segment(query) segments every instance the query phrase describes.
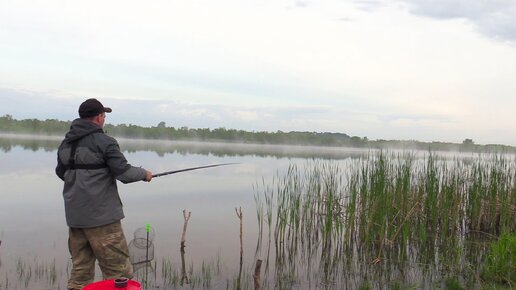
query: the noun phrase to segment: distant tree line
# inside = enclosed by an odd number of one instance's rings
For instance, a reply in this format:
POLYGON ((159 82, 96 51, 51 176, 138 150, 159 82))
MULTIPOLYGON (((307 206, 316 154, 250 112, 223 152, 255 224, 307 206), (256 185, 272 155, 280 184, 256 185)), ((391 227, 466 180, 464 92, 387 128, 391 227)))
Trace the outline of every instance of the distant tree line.
POLYGON ((154 139, 177 140, 218 141, 263 144, 288 144, 309 145, 332 146, 338 146, 349 145, 352 138, 346 134, 338 133, 295 132, 297 131, 287 132, 278 131, 276 132, 268 132, 262 131, 256 132, 252 132, 241 130, 221 128, 211 129, 207 128, 167 127, 162 122, 155 127, 142 127, 134 125, 105 125, 104 129, 109 133, 116 136, 122 136, 132 138, 154 139))
MULTIPOLYGON (((450 150, 480 152, 516 152, 516 147, 495 144, 483 145, 475 144, 472 139, 465 139, 461 144, 440 142, 428 142, 397 140, 370 140, 366 137, 350 136, 343 133, 295 131, 285 132, 281 131, 271 132, 262 131, 252 132, 241 130, 221 128, 212 129, 208 128, 168 127, 165 122, 160 122, 156 126, 146 127, 130 124, 122 124, 116 125, 106 124, 103 129, 112 136, 129 138, 146 139, 181 140, 231 142, 262 144, 304 145, 321 146, 341 146, 363 148, 391 148, 421 150, 441 150, 446 151, 450 150)), ((71 122, 54 119, 39 120, 35 119, 16 120, 10 115, 5 115, 0 118, 0 132, 24 134, 38 134, 63 136, 69 129, 71 122)))
POLYGON ((68 130, 70 126, 70 122, 62 121, 55 119, 48 119, 43 121, 36 119, 28 119, 18 120, 14 119, 11 115, 5 115, 0 118, 0 132, 20 133, 27 134, 42 134, 51 135, 62 134, 68 130))
MULTIPOLYGON (((212 129, 206 128, 168 127, 165 122, 161 122, 156 126, 146 127, 130 124, 121 124, 117 125, 105 124, 104 130, 112 136, 131 138, 148 139, 181 140, 216 141, 235 142, 265 144, 290 144, 307 145, 330 146, 341 146, 353 144, 357 146, 364 145, 367 139, 356 137, 351 137, 346 134, 340 133, 295 132, 297 131, 287 132, 278 131, 276 132, 251 132, 240 130, 221 128, 212 129)), ((54 119, 41 120, 33 119, 16 120, 10 115, 5 115, 0 118, 0 131, 14 133, 57 135, 63 135, 68 131, 71 121, 61 121, 54 119)))

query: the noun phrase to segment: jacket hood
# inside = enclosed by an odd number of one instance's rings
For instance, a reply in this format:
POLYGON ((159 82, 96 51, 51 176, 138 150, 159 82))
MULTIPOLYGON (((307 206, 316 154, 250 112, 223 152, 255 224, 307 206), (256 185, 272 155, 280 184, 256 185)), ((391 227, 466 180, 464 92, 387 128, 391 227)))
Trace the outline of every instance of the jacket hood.
POLYGON ((66 133, 64 141, 70 143, 80 139, 90 134, 98 132, 99 133, 104 133, 102 128, 96 124, 88 120, 79 118, 73 121, 70 127, 70 130, 66 133))

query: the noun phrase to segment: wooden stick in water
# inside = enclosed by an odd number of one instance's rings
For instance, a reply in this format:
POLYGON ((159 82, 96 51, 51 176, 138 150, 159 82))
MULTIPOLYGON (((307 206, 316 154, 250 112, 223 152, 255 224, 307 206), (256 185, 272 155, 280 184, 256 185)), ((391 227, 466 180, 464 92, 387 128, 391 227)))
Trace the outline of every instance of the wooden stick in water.
POLYGON ((240 253, 242 258, 243 252, 243 219, 242 210, 240 206, 239 211, 236 207, 235 210, 237 216, 240 220, 240 244, 241 248, 240 253))
POLYGON ((184 284, 184 283, 189 284, 189 280, 187 275, 185 261, 185 239, 187 227, 188 222, 191 216, 191 212, 186 213, 186 210, 183 210, 184 222, 183 231, 181 241, 181 245, 180 249, 181 257, 182 271, 181 286, 185 285, 184 284))
POLYGON ((187 227, 188 222, 191 216, 191 212, 186 213, 186 210, 183 210, 184 222, 183 230, 182 234, 181 243, 181 249, 184 249, 185 245, 185 239, 187 227))
POLYGON ((236 289, 239 290, 241 289, 241 279, 243 263, 243 216, 242 211, 240 206, 239 211, 236 207, 235 210, 236 214, 240 221, 240 262, 239 273, 237 281, 237 285, 236 289))
POLYGON ((258 259, 256 263, 255 270, 254 274, 253 275, 255 287, 255 290, 261 290, 261 285, 260 280, 261 280, 260 276, 262 260, 258 259))

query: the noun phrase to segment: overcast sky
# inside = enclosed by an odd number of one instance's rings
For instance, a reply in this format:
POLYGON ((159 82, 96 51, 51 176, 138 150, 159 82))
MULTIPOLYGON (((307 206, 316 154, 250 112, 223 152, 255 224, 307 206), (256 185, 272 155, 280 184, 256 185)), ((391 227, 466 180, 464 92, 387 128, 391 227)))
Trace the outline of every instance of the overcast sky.
POLYGON ((113 109, 106 122, 129 123, 146 126, 157 125, 161 120, 174 127, 211 128, 223 127, 255 131, 299 131, 340 132, 371 139, 389 139, 456 142, 469 138, 480 144, 506 144, 516 146, 516 0, 413 0, 387 1, 377 0, 343 1, 331 0, 309 1, 265 0, 258 1, 236 0, 177 1, 171 0, 136 1, 0 0, 0 115, 10 114, 19 119, 28 118, 72 120, 77 117, 77 108, 85 98, 94 97, 113 109))

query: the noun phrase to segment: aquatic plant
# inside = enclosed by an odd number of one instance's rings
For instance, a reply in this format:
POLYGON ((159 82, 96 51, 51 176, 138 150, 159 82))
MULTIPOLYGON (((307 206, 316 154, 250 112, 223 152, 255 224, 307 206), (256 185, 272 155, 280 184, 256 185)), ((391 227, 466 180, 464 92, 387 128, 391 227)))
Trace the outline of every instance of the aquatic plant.
POLYGON ((487 256, 482 274, 482 278, 488 281, 492 281, 501 283, 505 283, 509 285, 516 285, 516 234, 507 234, 501 236, 498 241, 497 241, 491 245, 489 253, 487 256))
MULTIPOLYGON (((352 263, 357 267, 368 262, 382 267, 382 261, 398 261, 393 264, 401 269, 406 262, 429 263, 430 267, 465 271, 463 263, 467 263, 475 274, 480 270, 475 266, 485 255, 486 247, 469 244, 472 237, 487 239, 516 230, 516 161, 504 155, 479 156, 475 159, 448 159, 431 152, 421 159, 413 153, 388 153, 380 151, 339 164, 334 162, 313 160, 300 170, 297 165, 291 165, 283 176, 273 178, 272 186, 266 185, 258 192, 268 199, 274 198, 274 226, 273 233, 277 284, 296 278, 299 266, 292 262, 300 259, 306 262, 304 272, 313 272, 308 268, 314 263, 318 264, 321 284, 331 284, 340 279, 336 276, 352 263), (358 258, 359 262, 353 262, 349 260, 358 258)), ((260 203, 264 199, 254 196, 257 203, 257 215, 263 219, 263 208, 271 208, 260 203)))

